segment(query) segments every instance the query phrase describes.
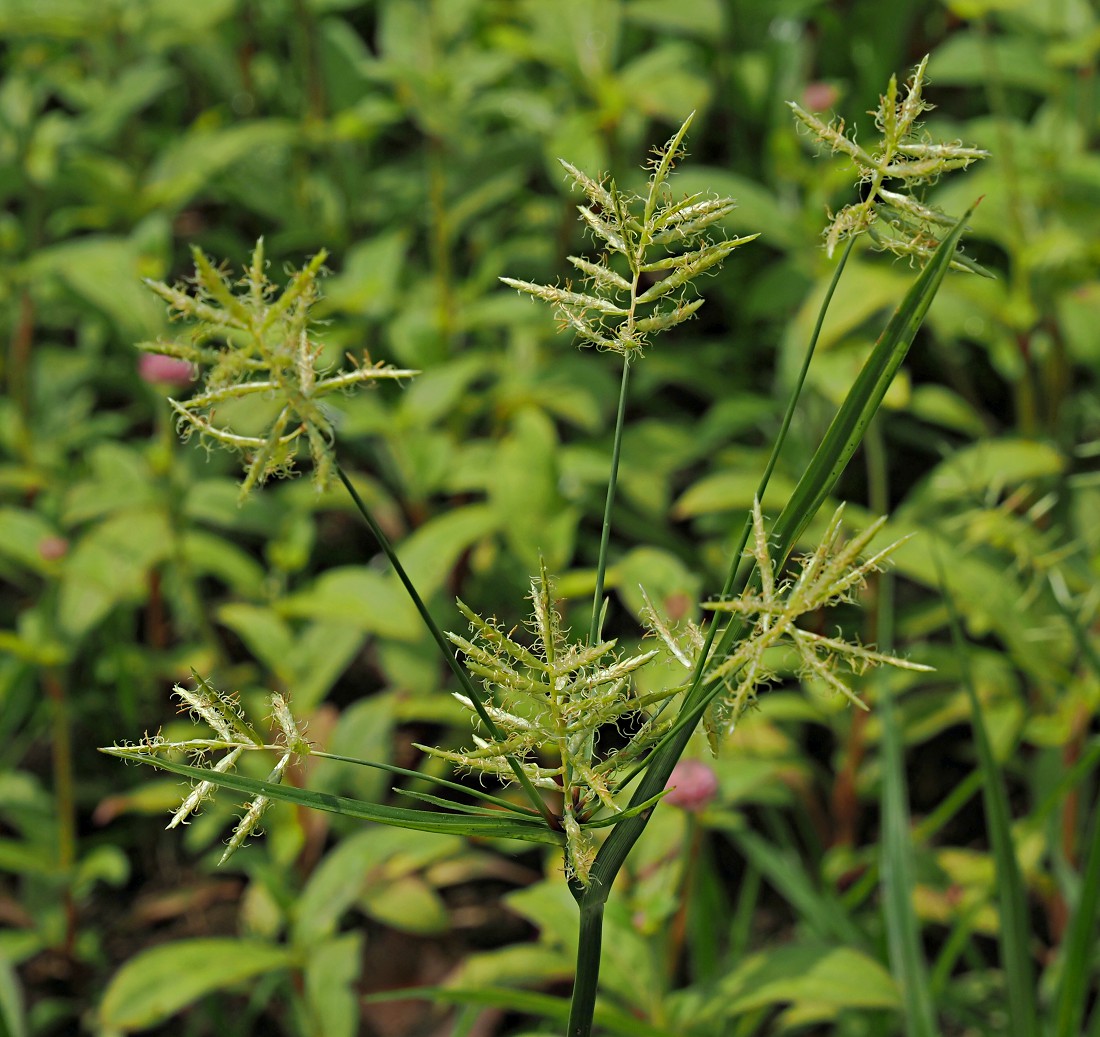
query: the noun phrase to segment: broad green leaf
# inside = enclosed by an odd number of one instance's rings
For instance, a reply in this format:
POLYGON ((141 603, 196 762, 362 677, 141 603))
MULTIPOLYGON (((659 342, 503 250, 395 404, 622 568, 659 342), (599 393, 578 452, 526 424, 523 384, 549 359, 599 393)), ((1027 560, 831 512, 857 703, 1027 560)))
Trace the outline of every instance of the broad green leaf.
POLYGON ((163 1023, 176 1013, 215 991, 231 989, 272 971, 297 965, 297 954, 289 948, 242 939, 213 938, 179 940, 141 952, 124 964, 108 984, 98 1011, 99 1026, 121 1033, 133 1032, 163 1023))
MULTIPOLYGON (((385 829, 368 828, 345 838, 328 853, 312 874, 294 909, 293 933, 295 944, 311 944, 336 932, 342 914, 362 900, 370 913, 382 918, 384 914, 400 928, 404 928, 399 911, 396 918, 383 902, 386 892, 396 881, 411 877, 432 863, 456 855, 464 845, 461 839, 449 836, 428 836, 424 833, 393 828, 385 829), (376 908, 384 913, 376 914, 376 908)), ((411 918, 408 931, 438 931, 434 926, 429 930, 420 930, 411 918)), ((440 906, 437 900, 431 910, 437 913, 440 906)), ((440 917, 435 913, 432 920, 437 923, 440 917)))
POLYGON ((400 544, 399 553, 403 566, 423 598, 428 599, 443 587, 450 578, 456 564, 464 552, 499 528, 497 513, 487 505, 475 504, 456 508, 434 517, 419 527, 400 544))
POLYGON ((4 556, 25 568, 43 575, 54 574, 58 567, 58 560, 48 556, 48 548, 53 543, 65 549, 66 542, 60 539, 56 528, 37 512, 14 507, 0 508, 0 556, 4 556), (44 546, 47 552, 43 553, 44 546))
POLYGON ((205 124, 194 127, 182 135, 162 153, 149 173, 144 190, 144 203, 151 208, 177 209, 208 187, 210 183, 222 173, 259 152, 280 153, 293 142, 298 131, 296 126, 288 121, 269 119, 242 123, 222 128, 211 128, 205 124))
POLYGON ((419 620, 415 610, 396 580, 364 567, 346 566, 329 569, 318 577, 311 588, 290 595, 276 604, 276 610, 282 615, 343 624, 381 636, 404 640, 417 637, 419 620))
MULTIPOLYGON (((1042 39, 1023 33, 1001 34, 985 34, 977 29, 970 30, 962 29, 951 34, 934 52, 928 66, 928 77, 939 85, 981 86, 988 81, 990 67, 996 67, 1000 84, 1030 90, 1045 96, 1057 88, 1056 73, 1044 59, 1042 39)), ((969 9, 964 18, 978 17, 990 8, 1021 7, 1029 0, 951 0, 948 6, 969 9)))
POLYGON ((533 568, 542 556, 550 572, 563 569, 572 553, 578 515, 573 507, 566 504, 559 489, 559 473, 555 453, 558 443, 553 424, 543 413, 527 407, 514 416, 511 433, 497 448, 494 466, 489 476, 489 502, 515 556, 533 568))
POLYGON ((258 599, 263 597, 266 575, 264 569, 252 556, 227 538, 198 529, 189 529, 182 535, 182 548, 185 559, 195 575, 210 576, 221 582, 236 596, 248 599, 258 599))
POLYGON ((343 674, 362 647, 366 636, 363 631, 341 623, 317 622, 308 625, 295 640, 292 648, 285 652, 290 679, 288 686, 292 696, 292 704, 296 710, 308 713, 316 708, 343 674))
POLYGON ((95 234, 40 249, 28 263, 27 274, 32 283, 40 279, 55 280, 110 319, 123 340, 137 341, 154 337, 164 326, 163 306, 142 285, 141 278, 145 271, 143 257, 138 247, 128 239, 95 234))
MULTIPOLYGON (((675 503, 673 513, 677 518, 688 518, 728 511, 745 512, 751 508, 759 482, 759 472, 745 467, 709 474, 688 488, 675 503)), ((769 484, 768 502, 784 502, 789 499, 794 488, 794 482, 779 473, 774 473, 769 484)))
POLYGON ((897 988, 889 973, 875 960, 852 948, 784 946, 751 955, 719 982, 713 994, 693 1009, 688 1002, 681 1016, 682 1025, 696 1027, 708 1025, 718 1028, 726 1021, 753 1010, 786 1004, 805 1002, 839 1008, 898 1009, 902 1005, 897 988))
POLYGON ((683 113, 703 108, 709 101, 711 88, 709 79, 696 73, 698 51, 682 43, 666 42, 645 51, 622 68, 614 84, 631 98, 631 102, 640 112, 672 120, 683 119, 683 113))
MULTIPOLYGON (((549 1019, 563 1026, 568 1022, 569 1003, 567 999, 528 991, 477 986, 479 987, 442 987, 406 988, 398 991, 367 995, 363 1000, 369 1003, 379 1003, 391 1000, 418 999, 440 1004, 473 1005, 502 1008, 549 1019)), ((598 1002, 594 1014, 594 1020, 598 1031, 611 1037, 670 1037, 667 1028, 655 1026, 632 1015, 598 1002)))
POLYGON ((58 608, 58 620, 63 631, 73 638, 81 637, 98 624, 110 610, 121 604, 138 604, 148 593, 148 576, 151 569, 171 555, 173 535, 164 512, 157 510, 135 510, 117 513, 84 535, 64 561, 58 608))
POLYGON ((289 676, 288 657, 292 653, 294 637, 289 625, 271 608, 242 602, 230 602, 220 606, 215 614, 219 622, 238 635, 252 654, 274 674, 281 683, 286 684, 289 676))
POLYGON ((999 440, 984 439, 958 450, 938 465, 911 496, 914 503, 924 498, 938 499, 965 498, 981 500, 988 489, 1000 491, 1033 480, 1058 476, 1065 469, 1066 459, 1053 445, 1033 440, 1008 438, 999 440))
MULTIPOLYGON (((398 299, 397 288, 401 275, 408 243, 408 232, 403 229, 393 231, 368 238, 348 250, 341 273, 325 281, 325 309, 331 308, 357 316, 380 317, 391 311, 398 299)), ((319 306, 319 315, 324 312, 319 306)))
POLYGON ((378 921, 394 929, 423 936, 437 935, 447 930, 450 923, 449 913, 443 900, 431 886, 418 876, 409 875, 400 878, 372 885, 363 892, 359 902, 364 911, 378 921))
POLYGON ((1004 775, 998 764, 971 669, 969 653, 947 585, 941 556, 935 554, 941 593, 948 609, 952 638, 958 656, 964 684, 971 709, 971 724, 981 772, 984 810, 996 868, 996 885, 1001 924, 999 935, 1002 966, 1006 971, 1009 988, 1007 997, 1012 1032, 1023 1037, 1038 1037, 1040 1029, 1034 990, 1034 967, 1029 945, 1031 930, 1028 915, 1028 897, 1014 843, 1008 795, 1004 775))
POLYGON ((75 483, 65 496, 61 521, 68 527, 127 508, 152 506, 158 502, 159 493, 146 458, 135 448, 120 442, 106 441, 92 445, 85 457, 90 470, 88 476, 75 483))
POLYGON ((306 997, 312 1019, 317 1027, 317 1032, 325 1037, 356 1037, 360 1032, 360 1017, 358 983, 362 973, 362 954, 365 937, 364 932, 352 932, 339 935, 310 950, 305 970, 306 997))
POLYGON ((672 553, 652 547, 638 547, 630 551, 608 571, 607 588, 616 590, 633 615, 640 620, 646 608, 645 597, 649 599, 665 620, 675 624, 685 619, 696 619, 702 579, 672 553))
POLYGON ((681 0, 632 0, 623 10, 624 17, 629 21, 648 26, 663 32, 682 32, 697 35, 704 39, 715 39, 722 33, 724 21, 724 10, 720 0, 694 0, 690 3, 685 3, 681 0))

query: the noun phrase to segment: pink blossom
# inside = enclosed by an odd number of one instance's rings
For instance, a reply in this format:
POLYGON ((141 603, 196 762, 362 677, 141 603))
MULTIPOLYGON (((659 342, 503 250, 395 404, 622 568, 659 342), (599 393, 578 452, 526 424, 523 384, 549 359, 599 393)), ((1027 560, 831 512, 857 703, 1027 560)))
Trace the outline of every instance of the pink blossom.
POLYGON ((713 800, 719 785, 717 777, 713 769, 705 762, 693 759, 683 759, 676 764, 666 785, 671 791, 664 797, 664 801, 689 812, 697 812, 713 800))
POLYGON ((839 90, 832 84, 820 81, 816 81, 806 85, 803 94, 803 107, 807 110, 812 112, 830 110, 839 99, 839 90))
POLYGON ((139 360, 139 375, 146 383, 175 387, 186 386, 194 379, 193 365, 187 361, 159 354, 141 353, 139 360))
POLYGON ((69 541, 63 537, 52 535, 42 537, 37 546, 38 552, 41 558, 48 561, 55 561, 65 556, 69 548, 69 541))

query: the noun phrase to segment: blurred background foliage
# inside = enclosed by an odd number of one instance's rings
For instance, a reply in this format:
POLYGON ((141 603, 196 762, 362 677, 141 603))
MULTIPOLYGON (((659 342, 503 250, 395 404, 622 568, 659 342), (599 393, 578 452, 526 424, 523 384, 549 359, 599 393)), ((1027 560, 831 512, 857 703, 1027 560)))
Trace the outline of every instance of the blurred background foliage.
MULTIPOLYGON (((895 640, 937 673, 890 678, 915 819, 916 904, 944 1034, 1005 1034, 1005 973, 993 948, 1000 921, 960 656, 949 647, 944 589, 964 620, 977 694, 1009 790, 1042 994, 1065 964, 1064 940, 1081 888, 1088 808, 1096 796, 1100 405, 1100 174, 1097 67, 1100 18, 1087 0, 555 0, 0 0, 0 323, 4 345, 0 418, 0 1028, 17 1037, 87 1033, 374 1035, 530 1033, 542 993, 568 991, 571 939, 558 862, 528 851, 371 829, 273 808, 265 839, 214 871, 232 802, 224 796, 180 836, 159 831, 179 787, 96 755, 94 747, 177 724, 166 692, 194 667, 257 703, 264 688, 288 690, 314 741, 332 751, 420 767, 410 742, 460 740, 462 717, 415 616, 339 496, 317 496, 306 479, 273 485, 238 509, 231 460, 177 444, 164 396, 188 389, 139 361, 133 343, 166 331, 163 309, 139 279, 184 277, 192 244, 238 268, 262 234, 275 275, 325 246, 332 255, 323 305, 325 348, 422 369, 419 379, 338 404, 343 457, 444 626, 455 627, 454 594, 507 622, 516 616, 539 552, 559 576, 563 606, 591 594, 618 360, 576 349, 539 308, 498 285, 499 275, 553 283, 585 242, 557 156, 631 184, 648 149, 698 110, 679 187, 735 196, 728 233, 762 233, 710 281, 701 316, 639 363, 624 452, 608 624, 627 642, 638 637, 639 584, 678 619, 718 586, 833 266, 819 247, 826 211, 851 202, 845 159, 812 154, 783 102, 839 114, 868 138, 879 90, 929 52, 932 136, 985 146, 995 157, 929 195, 956 214, 982 195, 968 248, 997 278, 951 277, 874 432, 841 485, 853 525, 890 506, 889 536, 918 533, 899 553, 895 640), (446 981, 435 1005, 362 1001, 364 992, 446 981)), ((720 794, 701 814, 663 807, 627 871, 605 950, 609 1034, 903 1033, 877 894, 883 717, 780 686, 715 762, 720 794)), ((834 301, 804 403, 764 509, 776 515, 911 271, 857 250, 834 301)), ((389 781, 329 765, 294 778, 316 788, 384 798, 389 781)), ((854 608, 830 620, 876 640, 875 618, 854 608)))

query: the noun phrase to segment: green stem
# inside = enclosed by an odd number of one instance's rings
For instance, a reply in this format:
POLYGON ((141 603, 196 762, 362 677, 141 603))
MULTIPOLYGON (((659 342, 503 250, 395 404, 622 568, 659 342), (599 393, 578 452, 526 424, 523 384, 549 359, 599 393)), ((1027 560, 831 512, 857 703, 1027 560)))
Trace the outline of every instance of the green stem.
MULTIPOLYGON (((799 372, 790 394, 778 434, 756 490, 756 498, 762 501, 786 439, 817 345, 826 315, 842 273, 853 249, 856 239, 852 238, 848 242, 834 272, 821 304, 815 325, 799 372)), ((751 569, 747 566, 738 582, 738 570, 752 527, 751 510, 747 516, 731 558, 727 574, 718 598, 723 601, 734 596, 736 587, 740 589, 747 584, 751 569)), ((687 698, 693 698, 701 682, 706 662, 711 656, 711 650, 719 628, 718 623, 710 623, 688 687, 687 698)), ((705 702, 699 702, 689 709, 686 703, 681 715, 684 725, 693 730, 705 706, 705 702)), ((719 653, 731 644, 740 626, 733 621, 724 630, 719 653)), ((654 750, 654 755, 662 750, 676 734, 680 726, 680 722, 654 750)), ((647 757, 623 784, 628 783, 639 771, 649 766, 647 757)), ((671 760, 670 772, 678 758, 671 760)))
MULTIPOLYGON (((502 740, 501 733, 486 711, 482 699, 482 694, 474 685, 467 672, 459 663, 446 637, 430 613, 399 559, 389 539, 365 504, 338 462, 334 468, 349 495, 404 587, 447 664, 461 685, 486 729, 495 739, 502 740)), ((517 781, 524 790, 530 801, 553 831, 560 830, 560 825, 518 762, 510 756, 508 762, 517 781)))
MULTIPOLYGON (((587 911, 600 912, 591 916, 589 925, 602 924, 602 910, 614 881, 631 850, 646 828, 652 810, 646 810, 615 825, 597 854, 590 876, 590 883, 580 899, 582 933, 578 953, 578 983, 582 963, 593 974, 585 976, 585 987, 574 989, 571 1020, 580 1024, 582 1010, 591 1011, 594 1001, 594 989, 590 999, 580 1005, 579 998, 588 998, 587 984, 596 985, 600 959, 584 941, 595 939, 583 925, 587 911)), ((712 624, 696 665, 681 713, 689 722, 677 725, 638 769, 640 779, 631 800, 632 806, 641 803, 662 791, 685 748, 711 692, 703 686, 703 671, 718 629, 712 624)), ((851 253, 853 242, 849 241, 826 292, 801 370, 792 392, 779 433, 757 490, 758 498, 765 492, 787 434, 827 312, 840 276, 851 253)), ((726 597, 733 593, 742 554, 751 529, 751 518, 732 557, 721 596, 726 597)), ((739 624, 731 623, 724 632, 723 643, 736 637, 739 624)), ((586 1029, 569 1030, 570 1037, 589 1033, 586 1029)), ((743 577, 747 581, 749 569, 743 577)))
POLYGON ((626 404, 630 366, 630 361, 628 357, 624 362, 613 443, 612 457, 604 511, 589 634, 589 644, 596 644, 600 636, 600 622, 602 611, 608 548, 624 428, 626 404))
POLYGON ((589 1037, 592 1031, 601 955, 604 905, 607 896, 592 898, 587 891, 580 901, 580 928, 576 968, 567 1033, 567 1037, 589 1037))

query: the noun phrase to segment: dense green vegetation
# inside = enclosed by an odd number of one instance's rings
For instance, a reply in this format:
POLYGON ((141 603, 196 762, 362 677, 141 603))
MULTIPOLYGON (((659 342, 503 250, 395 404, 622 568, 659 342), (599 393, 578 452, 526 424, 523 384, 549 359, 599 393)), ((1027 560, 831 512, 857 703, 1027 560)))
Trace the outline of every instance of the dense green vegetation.
MULTIPOLYGON (((233 456, 178 442, 166 396, 187 398, 187 381, 133 347, 177 332, 142 278, 173 282, 191 274, 193 245, 242 271, 262 235, 273 282, 328 250, 316 315, 330 366, 349 353, 424 373, 329 405, 343 466, 443 628, 467 633, 454 597, 510 630, 529 614, 529 580, 544 557, 565 624, 581 635, 589 627, 622 362, 615 353, 576 348, 571 331, 497 279, 563 284, 571 255, 598 256, 558 157, 644 195, 646 152, 697 111, 675 190, 735 198, 713 237, 757 235, 697 285, 706 304, 633 365, 606 579, 606 631, 625 653, 644 652, 641 586, 670 621, 706 618, 698 603, 718 594, 838 260, 821 246, 830 214, 858 201, 847 154, 820 154, 785 104, 840 117, 868 144, 880 91, 928 53, 929 139, 972 143, 993 157, 923 194, 949 214, 975 209, 964 248, 993 278, 950 272, 874 424, 799 547, 813 551, 838 500, 855 531, 889 513, 875 546, 913 534, 863 596, 802 624, 896 652, 936 670, 870 673, 854 686, 871 710, 857 710, 779 651, 768 658, 777 681, 713 759, 702 728, 686 749, 705 794, 656 809, 608 899, 597 1032, 609 1034, 1098 1035, 1096 929, 1100 874, 1097 610, 1100 167, 1096 70, 1100 20, 1085 0, 758 3, 754 0, 190 0, 0 0, 0 291, 5 395, 0 404, 0 1033, 33 1034, 546 1035, 564 1032, 577 935, 560 846, 404 831, 274 803, 257 838, 217 869, 238 805, 226 789, 182 830, 161 831, 180 798, 179 779, 120 764, 95 748, 150 733, 194 737, 168 694, 194 670, 239 693, 247 715, 266 730, 269 691, 285 692, 315 747, 449 778, 448 764, 411 746, 466 747, 470 728, 435 646, 340 486, 319 493, 308 478, 269 483, 238 506, 239 468, 233 456), (385 992, 440 983, 428 1001, 397 1005, 385 992)), ((858 242, 842 275, 762 511, 779 517, 915 270, 858 242)), ((306 758, 287 786, 409 808, 389 787, 440 795, 430 781, 306 758)), ((219 403, 217 418, 247 432, 270 420, 264 398, 219 403)), ((271 763, 240 761, 243 779, 265 779, 271 763)))

